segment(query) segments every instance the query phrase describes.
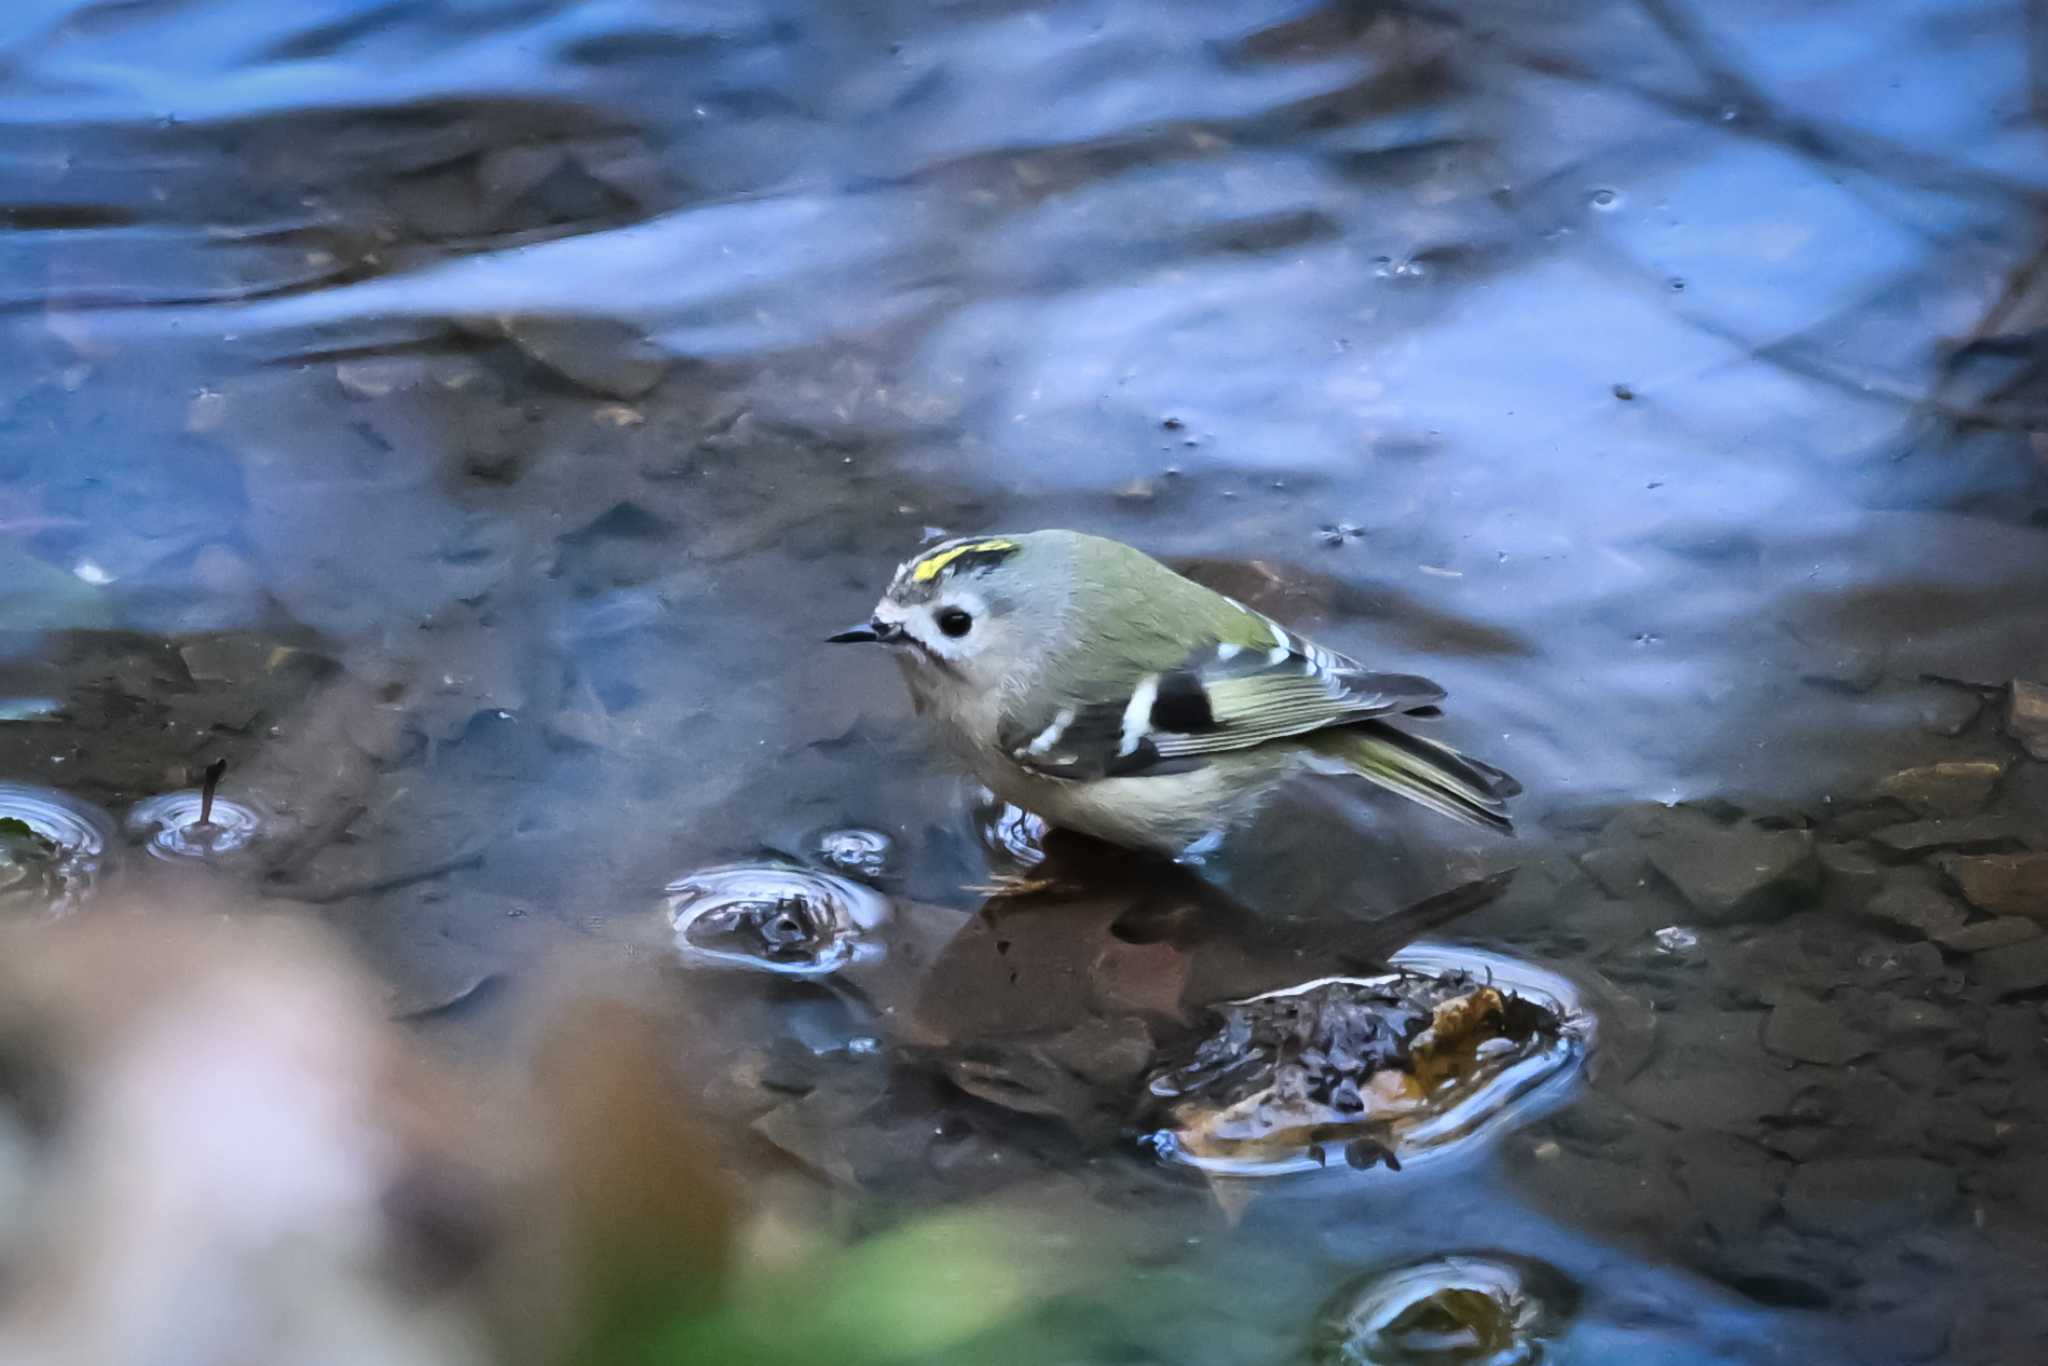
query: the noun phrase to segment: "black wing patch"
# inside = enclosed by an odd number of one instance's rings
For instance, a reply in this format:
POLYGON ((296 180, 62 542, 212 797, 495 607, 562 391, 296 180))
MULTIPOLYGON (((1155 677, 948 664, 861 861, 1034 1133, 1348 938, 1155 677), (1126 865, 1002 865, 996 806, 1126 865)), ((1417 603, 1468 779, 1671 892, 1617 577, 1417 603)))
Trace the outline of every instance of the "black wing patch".
POLYGON ((1201 767, 1209 755, 1251 748, 1269 741, 1390 713, 1427 713, 1444 694, 1433 682, 1410 675, 1372 673, 1346 658, 1275 629, 1278 643, 1267 651, 1224 645, 1204 646, 1179 667, 1139 678, 1128 692, 1107 700, 1075 703, 1043 712, 1003 720, 997 741, 1017 764, 1042 775, 1077 779, 1178 773, 1201 767))
MULTIPOLYGON (((1126 723, 1130 701, 1075 705, 1030 718, 1006 717, 998 728, 998 745, 1019 765, 1043 776, 1076 779, 1145 775, 1154 776, 1191 771, 1205 766, 1206 760, 1192 756, 1164 757, 1152 737, 1159 733, 1143 718, 1134 743, 1126 744, 1126 723)), ((1205 704, 1202 699, 1168 702, 1169 713, 1178 707, 1187 712, 1181 719, 1192 720, 1191 708, 1205 704)))
POLYGON ((1194 734, 1206 733, 1218 728, 1206 687, 1194 671, 1182 668, 1161 676, 1148 719, 1150 730, 1194 734))

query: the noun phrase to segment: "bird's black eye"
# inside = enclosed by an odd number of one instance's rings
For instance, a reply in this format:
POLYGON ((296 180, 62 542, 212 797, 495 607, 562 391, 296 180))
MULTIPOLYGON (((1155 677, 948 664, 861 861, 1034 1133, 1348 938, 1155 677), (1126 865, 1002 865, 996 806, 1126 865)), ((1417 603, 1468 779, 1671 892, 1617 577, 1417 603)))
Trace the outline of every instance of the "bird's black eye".
POLYGON ((937 613, 935 620, 940 630, 948 637, 961 637, 968 633, 973 623, 973 618, 968 612, 957 607, 948 607, 937 613))

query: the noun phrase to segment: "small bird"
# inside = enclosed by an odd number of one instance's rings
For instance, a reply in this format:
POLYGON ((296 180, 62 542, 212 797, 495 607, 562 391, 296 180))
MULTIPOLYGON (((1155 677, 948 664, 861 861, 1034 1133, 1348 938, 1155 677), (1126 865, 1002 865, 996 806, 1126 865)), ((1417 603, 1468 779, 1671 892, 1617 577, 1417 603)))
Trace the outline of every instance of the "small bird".
POLYGON ((994 793, 1058 826, 1134 849, 1197 860, 1261 807, 1283 780, 1302 772, 1358 776, 1456 820, 1508 832, 1505 801, 1520 785, 1498 769, 1395 727, 1384 717, 1434 715, 1445 691, 1424 677, 1372 672, 1117 541, 1062 529, 952 539, 902 563, 869 621, 829 637, 832 642, 880 642, 894 651, 918 712, 930 715, 950 748, 994 793))

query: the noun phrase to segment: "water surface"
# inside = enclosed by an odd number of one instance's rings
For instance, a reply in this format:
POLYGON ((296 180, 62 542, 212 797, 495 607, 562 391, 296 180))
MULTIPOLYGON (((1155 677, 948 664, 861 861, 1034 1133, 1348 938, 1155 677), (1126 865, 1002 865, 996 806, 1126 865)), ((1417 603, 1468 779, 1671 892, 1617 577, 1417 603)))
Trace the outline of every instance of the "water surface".
POLYGON ((1306 1352, 1322 1306, 1375 1271, 1476 1249, 1539 1263, 1577 1288, 1547 1350, 1562 1360, 2021 1360, 2044 1334, 2040 983, 1841 904, 1882 881, 1939 880, 1936 858, 2042 847, 2048 787, 1970 685, 2048 676, 2048 487, 2043 471, 2040 36, 2013 5, 1580 3, 1524 8, 1257 3, 657 4, 657 0, 19 0, 0 15, 1 776, 113 811, 192 785, 214 759, 273 825, 231 874, 342 926, 422 1006, 533 977, 566 944, 666 953, 661 889, 696 869, 819 863, 820 831, 880 834, 891 943, 852 983, 674 971, 725 1020, 724 1046, 783 1056, 813 1110, 784 1115, 785 1090, 716 1102, 787 1147, 823 1127, 853 1135, 818 1178, 889 1205, 954 1200, 1029 1173, 1076 1178, 1156 1235, 1160 1307, 1094 1323, 1085 1355, 1234 1363, 1306 1352), (1114 907, 1031 941, 1056 966, 1091 944, 1142 988, 1171 968, 1201 1002, 1357 970, 1346 924, 1512 862, 1513 889, 1452 933, 1595 985, 1610 1051, 1572 1104, 1412 1174, 1261 1194, 1226 1220, 1203 1180, 1160 1170, 1117 1126, 1142 1045, 1100 996, 1074 1019, 1074 1103, 1000 1106, 951 1005, 905 1024, 989 926, 978 886, 1026 866, 978 833, 1005 825, 926 748, 891 668, 816 644, 867 608, 895 562, 931 535, 1056 524, 1126 537, 1377 666, 1434 676, 1452 695, 1441 733, 1526 782, 1511 849, 1391 815, 1338 874, 1274 833, 1259 886, 1276 927, 1118 937, 1114 907), (1685 895, 1685 849, 1809 828, 1829 870, 1718 920, 1685 895), (1917 813, 1866 806, 1880 779, 1914 764, 1988 758, 2009 765, 1984 801, 2004 833, 1864 839, 1917 813), (1710 813, 1674 834, 1609 818, 1680 800, 1710 813))

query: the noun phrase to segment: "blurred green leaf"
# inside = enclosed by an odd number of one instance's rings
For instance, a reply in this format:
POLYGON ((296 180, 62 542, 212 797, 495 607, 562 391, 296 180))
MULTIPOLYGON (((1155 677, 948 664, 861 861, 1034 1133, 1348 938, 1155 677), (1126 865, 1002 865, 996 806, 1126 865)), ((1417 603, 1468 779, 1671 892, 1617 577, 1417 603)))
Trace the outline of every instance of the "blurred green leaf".
POLYGON ((741 1283, 721 1309, 663 1326, 635 1346, 614 1345, 590 1359, 605 1366, 683 1366, 687 1363, 753 1363, 763 1366, 882 1366, 931 1359, 1023 1318, 1057 1293, 1073 1268, 1055 1265, 1028 1222, 983 1212, 934 1216, 873 1238, 803 1269, 741 1283))

